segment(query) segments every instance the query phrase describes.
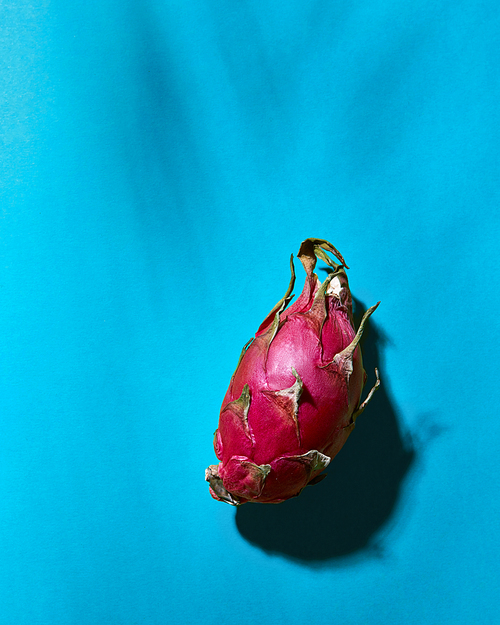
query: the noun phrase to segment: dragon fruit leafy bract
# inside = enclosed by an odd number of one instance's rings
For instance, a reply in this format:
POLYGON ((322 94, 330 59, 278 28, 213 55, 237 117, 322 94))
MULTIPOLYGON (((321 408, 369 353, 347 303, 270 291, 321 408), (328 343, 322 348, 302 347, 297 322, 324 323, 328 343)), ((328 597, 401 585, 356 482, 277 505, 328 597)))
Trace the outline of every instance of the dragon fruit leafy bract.
POLYGON ((298 255, 307 273, 303 291, 294 304, 288 308, 295 279, 293 255, 291 259, 291 279, 287 292, 262 323, 254 338, 245 346, 223 402, 218 427, 215 433, 214 445, 219 464, 209 466, 206 473, 211 495, 216 499, 236 506, 247 502, 278 503, 298 495, 306 485, 317 482, 324 477, 319 475, 341 449, 355 425, 356 418, 363 410, 379 385, 378 373, 376 383, 362 404, 361 393, 366 380, 359 343, 366 321, 379 304, 372 307, 365 313, 357 332, 353 328, 351 295, 345 270, 347 266, 342 256, 329 242, 319 239, 307 239, 302 243, 298 255), (314 272, 318 257, 329 265, 329 274, 322 283, 314 272), (335 263, 326 252, 333 254, 340 264, 335 263))

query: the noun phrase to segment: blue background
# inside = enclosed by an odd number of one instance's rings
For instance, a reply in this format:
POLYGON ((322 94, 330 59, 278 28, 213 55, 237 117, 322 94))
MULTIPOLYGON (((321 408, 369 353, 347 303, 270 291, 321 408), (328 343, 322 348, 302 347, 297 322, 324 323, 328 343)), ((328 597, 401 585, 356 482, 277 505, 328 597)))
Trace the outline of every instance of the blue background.
MULTIPOLYGON (((500 506, 499 501, 500 437, 498 364, 500 9, 497 0, 461 1, 181 0, 19 1, 1 3, 0 24, 2 117, 1 168, 1 242, 0 599, 2 624, 266 624, 310 622, 353 624, 498 623, 500 506), (306 237, 327 238, 345 255, 358 311, 382 299, 365 342, 369 376, 378 362, 384 385, 321 484, 282 506, 243 506, 239 511, 210 499, 203 469, 215 461, 212 444, 219 408, 241 348, 289 285, 288 259, 306 237)), ((299 264, 296 294, 305 275, 299 264)))

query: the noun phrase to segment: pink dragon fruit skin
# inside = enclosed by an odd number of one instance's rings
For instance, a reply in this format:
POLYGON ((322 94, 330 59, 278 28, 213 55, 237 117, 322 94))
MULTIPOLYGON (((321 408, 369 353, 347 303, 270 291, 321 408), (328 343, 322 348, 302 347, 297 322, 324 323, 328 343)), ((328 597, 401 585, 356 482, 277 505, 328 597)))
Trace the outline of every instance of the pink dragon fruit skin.
POLYGON ((365 401, 361 403, 362 390, 366 380, 359 343, 366 321, 379 304, 372 307, 365 313, 357 332, 353 329, 352 302, 343 257, 329 242, 319 239, 305 239, 298 254, 307 274, 302 293, 295 303, 288 308, 295 279, 293 255, 291 259, 292 276, 287 292, 261 325, 254 338, 245 346, 223 402, 214 442, 215 452, 220 464, 208 466, 206 473, 211 495, 216 499, 236 506, 247 502, 278 503, 298 495, 306 485, 317 482, 324 477, 319 475, 341 449, 355 425, 356 418, 363 411, 380 382, 376 371, 377 381, 365 401), (318 257, 330 265, 331 271, 322 284, 314 271, 318 257), (342 264, 335 264, 326 252, 332 253, 342 264))

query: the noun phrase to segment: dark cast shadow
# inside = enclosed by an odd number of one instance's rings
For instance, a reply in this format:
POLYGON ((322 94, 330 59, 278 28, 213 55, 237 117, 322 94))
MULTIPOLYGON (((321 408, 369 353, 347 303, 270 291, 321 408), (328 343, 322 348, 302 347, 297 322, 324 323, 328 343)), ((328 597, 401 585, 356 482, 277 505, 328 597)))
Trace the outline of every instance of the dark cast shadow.
MULTIPOLYGON (((368 376, 365 392, 374 384, 376 367, 380 370, 381 385, 367 408, 357 421, 356 427, 343 448, 326 471, 327 477, 317 485, 307 487, 300 496, 277 505, 245 504, 236 510, 236 525, 241 535, 251 543, 272 554, 277 554, 312 565, 357 554, 367 550, 377 550, 376 535, 390 522, 402 493, 404 480, 416 458, 416 451, 410 439, 401 434, 396 413, 387 390, 389 382, 383 371, 381 353, 387 341, 375 323, 373 315, 367 325, 362 343, 364 366, 368 376)), ((355 299, 355 321, 358 325, 365 307, 355 299)))

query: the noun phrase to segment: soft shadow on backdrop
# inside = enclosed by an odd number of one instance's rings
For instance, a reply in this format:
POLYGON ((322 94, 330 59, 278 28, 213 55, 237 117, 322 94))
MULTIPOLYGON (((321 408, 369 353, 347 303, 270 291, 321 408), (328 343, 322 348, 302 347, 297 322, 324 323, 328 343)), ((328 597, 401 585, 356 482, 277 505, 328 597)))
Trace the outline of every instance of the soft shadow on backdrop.
MULTIPOLYGON (((327 478, 317 485, 306 488, 299 497, 277 505, 245 504, 236 510, 236 525, 241 535, 251 543, 270 553, 277 554, 312 565, 360 554, 364 551, 377 553, 385 547, 376 540, 379 532, 389 524, 404 493, 405 480, 415 465, 416 451, 410 436, 402 434, 397 414, 387 391, 388 381, 382 365, 382 351, 387 341, 378 328, 373 314, 364 335, 362 345, 364 364, 368 377, 365 393, 373 385, 375 367, 379 368, 382 384, 360 419, 344 447, 327 469, 327 478)), ((355 319, 358 326, 366 306, 355 299, 355 319)))

